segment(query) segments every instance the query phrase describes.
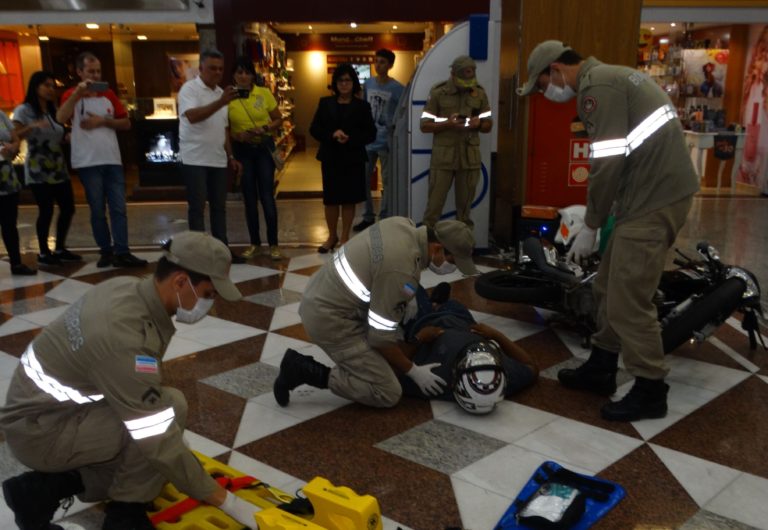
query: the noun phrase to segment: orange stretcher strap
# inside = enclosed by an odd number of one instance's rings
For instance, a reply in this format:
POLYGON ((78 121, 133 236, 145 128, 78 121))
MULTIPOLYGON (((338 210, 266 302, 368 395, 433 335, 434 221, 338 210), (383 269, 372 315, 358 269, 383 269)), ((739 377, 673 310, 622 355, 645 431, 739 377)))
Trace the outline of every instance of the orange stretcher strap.
MULTIPOLYGON (((158 523, 177 521, 184 514, 192 510, 201 504, 201 501, 188 497, 183 500, 176 503, 156 513, 149 518, 155 527, 158 523)), ((249 476, 243 476, 234 478, 223 477, 219 477, 215 479, 219 485, 231 492, 235 492, 241 489, 254 485, 254 483, 261 483, 256 478, 249 476)))

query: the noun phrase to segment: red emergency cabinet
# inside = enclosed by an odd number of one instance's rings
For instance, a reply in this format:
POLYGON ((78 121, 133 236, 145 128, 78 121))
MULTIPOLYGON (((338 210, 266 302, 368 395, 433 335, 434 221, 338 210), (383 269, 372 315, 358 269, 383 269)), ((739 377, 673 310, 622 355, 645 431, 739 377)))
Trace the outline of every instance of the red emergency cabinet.
POLYGON ((528 142, 526 186, 526 204, 533 204, 563 207, 574 204, 586 204, 587 183, 589 171, 589 148, 590 142, 576 111, 576 99, 564 104, 551 102, 538 93, 528 98, 529 105, 528 142))

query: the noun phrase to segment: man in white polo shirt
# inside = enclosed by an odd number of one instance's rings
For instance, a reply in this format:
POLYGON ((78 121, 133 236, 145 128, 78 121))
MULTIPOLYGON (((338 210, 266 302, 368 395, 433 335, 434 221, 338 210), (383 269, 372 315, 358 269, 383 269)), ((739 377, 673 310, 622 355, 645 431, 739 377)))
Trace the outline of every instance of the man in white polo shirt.
MULTIPOLYGON (((182 163, 182 170, 187 192, 189 230, 205 231, 204 214, 206 199, 209 203, 211 235, 228 245, 226 221, 227 167, 231 168, 239 174, 243 166, 233 157, 229 138, 228 103, 237 96, 237 89, 230 85, 223 89, 218 86, 222 79, 224 67, 223 54, 217 50, 207 50, 200 53, 199 76, 185 83, 177 95, 180 120, 180 155, 182 163)), ((245 258, 233 255, 233 263, 245 263, 245 258)))
POLYGON ((77 170, 85 191, 91 212, 91 224, 94 238, 100 249, 101 256, 97 264, 100 268, 112 265, 120 267, 144 266, 148 262, 133 255, 129 252, 125 190, 125 180, 116 131, 131 129, 131 123, 126 111, 114 92, 101 81, 101 65, 99 59, 90 52, 83 52, 76 58, 76 71, 82 80, 78 85, 64 92, 56 117, 58 122, 65 123, 71 119, 72 123, 71 150, 71 166, 77 170), (105 215, 107 204, 109 208, 111 231, 105 215))

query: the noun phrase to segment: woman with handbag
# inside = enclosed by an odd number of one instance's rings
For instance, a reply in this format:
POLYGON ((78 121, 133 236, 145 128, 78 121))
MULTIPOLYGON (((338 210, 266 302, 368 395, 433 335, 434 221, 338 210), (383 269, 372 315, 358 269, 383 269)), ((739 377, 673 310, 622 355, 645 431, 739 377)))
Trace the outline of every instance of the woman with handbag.
POLYGON ((367 155, 365 146, 374 140, 377 132, 369 103, 354 95, 362 90, 356 72, 350 64, 341 64, 333 71, 331 89, 334 95, 321 98, 310 128, 310 134, 321 143, 316 158, 321 161, 321 166, 325 217, 329 233, 328 238, 317 250, 321 253, 327 253, 339 243, 344 244, 349 238, 356 204, 366 199, 366 169, 367 155), (337 233, 338 219, 340 210, 342 219, 341 239, 337 233))
POLYGON ((9 258, 12 275, 35 275, 37 271, 30 268, 21 261, 19 236, 17 226, 19 195, 21 186, 12 163, 19 151, 20 141, 11 121, 5 113, 0 110, 0 229, 5 247, 9 258))
POLYGON ((269 89, 255 85, 256 73, 252 62, 246 57, 240 57, 235 64, 234 80, 240 95, 229 103, 229 120, 233 154, 243 167, 241 183, 247 223, 251 246, 241 254, 246 258, 251 258, 260 251, 261 243, 259 224, 258 202, 261 202, 267 227, 267 239, 269 246, 269 254, 273 260, 279 260, 283 258, 278 245, 278 218, 274 192, 274 175, 277 164, 275 150, 274 133, 282 127, 282 118, 275 99, 269 89))

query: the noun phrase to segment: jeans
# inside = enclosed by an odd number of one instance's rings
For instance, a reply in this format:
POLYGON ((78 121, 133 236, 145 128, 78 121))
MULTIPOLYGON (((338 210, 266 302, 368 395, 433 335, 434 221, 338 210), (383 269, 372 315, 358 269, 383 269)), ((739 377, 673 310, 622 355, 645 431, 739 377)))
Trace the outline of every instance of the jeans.
POLYGON ((41 254, 49 253, 48 239, 51 221, 53 217, 54 207, 54 202, 59 205, 59 214, 56 226, 56 250, 64 250, 66 245, 66 238, 75 210, 75 206, 71 181, 67 180, 56 184, 29 184, 30 188, 38 205, 39 213, 36 224, 36 230, 41 254))
POLYGON ((364 221, 371 222, 375 222, 375 215, 373 211, 373 207, 371 194, 370 179, 376 165, 378 159, 381 165, 382 194, 381 199, 379 217, 381 219, 388 217, 387 202, 387 193, 390 186, 390 154, 388 150, 367 150, 368 161, 366 164, 366 198, 363 216, 364 221))
POLYGON ((128 240, 126 203, 125 194, 125 180, 122 165, 99 165, 77 169, 84 188, 91 212, 90 220, 94 238, 102 254, 122 254, 129 253, 128 240), (112 235, 106 217, 106 208, 108 204, 112 235))
POLYGON ((182 171, 186 187, 188 206, 188 222, 190 230, 205 232, 204 214, 206 199, 209 203, 210 217, 210 228, 212 236, 228 245, 226 222, 226 202, 228 173, 226 167, 222 168, 182 164, 182 171))
POLYGON ((275 166, 271 154, 270 145, 252 144, 233 142, 233 153, 236 159, 241 162, 243 169, 241 184, 247 224, 251 245, 261 246, 258 206, 258 202, 261 202, 267 229, 267 239, 269 246, 278 245, 277 210, 274 195, 274 178, 275 166))

